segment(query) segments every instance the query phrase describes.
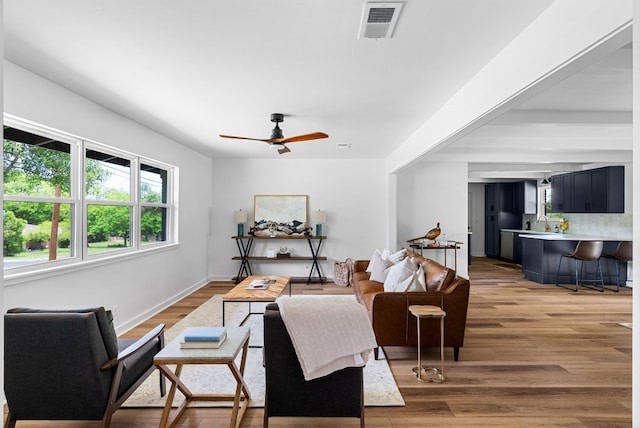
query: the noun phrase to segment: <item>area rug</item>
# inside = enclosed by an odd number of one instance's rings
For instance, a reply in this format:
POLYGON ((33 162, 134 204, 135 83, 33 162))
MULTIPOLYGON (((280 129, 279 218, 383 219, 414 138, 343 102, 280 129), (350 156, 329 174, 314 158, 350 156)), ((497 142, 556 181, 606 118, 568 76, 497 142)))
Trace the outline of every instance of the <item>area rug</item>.
MULTIPOLYGON (((372 354, 364 369, 365 406, 401 406, 405 404, 386 360, 375 360, 372 354)), ((185 365, 180 377, 193 393, 233 394, 235 382, 228 368, 222 365, 185 365)), ((165 332, 166 342, 171 341, 188 326, 222 325, 222 296, 217 294, 165 332)), ((262 363, 262 348, 249 348, 244 376, 251 394, 250 407, 264 407, 265 385, 265 375, 262 363)), ((129 398, 122 407, 161 407, 165 405, 166 397, 160 397, 158 384, 159 378, 156 370, 129 398)), ((226 325, 237 325, 242 321, 248 310, 248 304, 228 302, 225 307, 226 325)), ((251 315, 245 324, 251 327, 250 346, 261 346, 263 335, 261 315, 251 315)), ((193 406, 206 407, 215 407, 232 406, 231 402, 194 402, 193 406)), ((177 407, 185 397, 177 390, 172 406, 177 407)), ((264 310, 264 304, 251 303, 252 313, 264 310)), ((167 382, 167 388, 171 383, 167 382)))

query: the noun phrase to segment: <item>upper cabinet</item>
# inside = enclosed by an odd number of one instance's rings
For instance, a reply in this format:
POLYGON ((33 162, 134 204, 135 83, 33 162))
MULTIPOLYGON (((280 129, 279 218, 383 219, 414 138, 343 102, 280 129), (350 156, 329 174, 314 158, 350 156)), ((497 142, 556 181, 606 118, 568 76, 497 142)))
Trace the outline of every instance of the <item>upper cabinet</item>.
POLYGON ((538 195, 537 188, 537 182, 534 180, 527 180, 513 183, 513 190, 514 212, 522 214, 537 214, 537 199, 538 195))
POLYGON ((613 166, 559 175, 551 176, 551 189, 552 211, 568 213, 624 213, 624 166, 613 166))
POLYGON ((572 178, 571 174, 563 174, 550 177, 551 185, 551 211, 560 213, 563 212, 573 212, 571 206, 572 196, 572 190, 571 186, 572 182, 572 178))
POLYGON ((521 214, 535 214, 537 207, 537 182, 534 180, 527 180, 518 182, 491 183, 485 184, 485 210, 487 214, 502 212, 521 214))
POLYGON ((514 187, 513 183, 498 183, 498 190, 500 198, 500 206, 499 211, 506 212, 514 212, 514 193, 513 191, 514 187))

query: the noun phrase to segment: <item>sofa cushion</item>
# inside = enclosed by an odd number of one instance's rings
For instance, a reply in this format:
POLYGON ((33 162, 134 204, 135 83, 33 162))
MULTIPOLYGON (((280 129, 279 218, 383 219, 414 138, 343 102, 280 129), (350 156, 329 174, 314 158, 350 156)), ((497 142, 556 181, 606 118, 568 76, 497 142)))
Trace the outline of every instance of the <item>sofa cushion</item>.
POLYGON ((454 271, 439 263, 429 259, 423 259, 421 264, 425 272, 426 288, 430 291, 440 291, 445 289, 452 284, 455 279, 455 271, 454 271))
POLYGON ((361 292, 363 295, 371 293, 382 292, 384 291, 383 283, 377 282, 378 281, 367 280, 363 280, 359 282, 359 288, 361 292))
POLYGON ((388 258, 388 253, 380 253, 377 249, 372 256, 371 260, 366 271, 370 273, 370 279, 376 281, 384 283, 390 268, 392 265, 391 261, 388 258))
POLYGON ((369 272, 361 271, 357 271, 353 273, 353 277, 352 277, 354 282, 357 281, 362 281, 367 280, 370 278, 370 274, 369 272))
POLYGON ((407 288, 403 291, 426 291, 426 283, 424 271, 422 265, 418 265, 418 268, 414 274, 411 282, 407 284, 407 288))
POLYGON ((413 285, 414 282, 419 282, 417 278, 418 266, 416 262, 412 259, 408 257, 397 263, 391 267, 384 283, 384 291, 406 291, 410 288, 416 288, 413 285))
POLYGON ((407 257, 405 248, 400 250, 396 252, 388 254, 387 259, 388 260, 393 264, 399 263, 399 262, 403 260, 407 257))

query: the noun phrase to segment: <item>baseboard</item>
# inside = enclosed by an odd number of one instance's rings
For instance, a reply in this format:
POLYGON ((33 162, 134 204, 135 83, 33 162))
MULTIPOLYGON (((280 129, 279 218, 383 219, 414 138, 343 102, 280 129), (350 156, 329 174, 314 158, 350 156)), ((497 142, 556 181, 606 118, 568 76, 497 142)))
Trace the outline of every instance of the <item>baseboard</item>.
POLYGON ((123 334, 134 328, 143 322, 154 316, 160 312, 176 303, 180 300, 206 285, 211 281, 209 279, 205 279, 183 290, 179 293, 169 298, 155 306, 147 310, 135 317, 115 326, 116 333, 118 336, 123 334))

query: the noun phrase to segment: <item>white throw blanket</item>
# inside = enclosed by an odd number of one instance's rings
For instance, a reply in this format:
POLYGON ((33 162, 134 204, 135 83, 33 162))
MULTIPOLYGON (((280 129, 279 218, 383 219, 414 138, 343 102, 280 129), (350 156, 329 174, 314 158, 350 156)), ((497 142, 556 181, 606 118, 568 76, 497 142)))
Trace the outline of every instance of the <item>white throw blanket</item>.
POLYGON ((349 296, 281 296, 276 301, 279 307, 281 316, 290 336, 301 366, 305 379, 309 380, 325 376, 335 371, 348 367, 360 367, 365 365, 373 348, 377 346, 374 333, 364 307, 349 296))

